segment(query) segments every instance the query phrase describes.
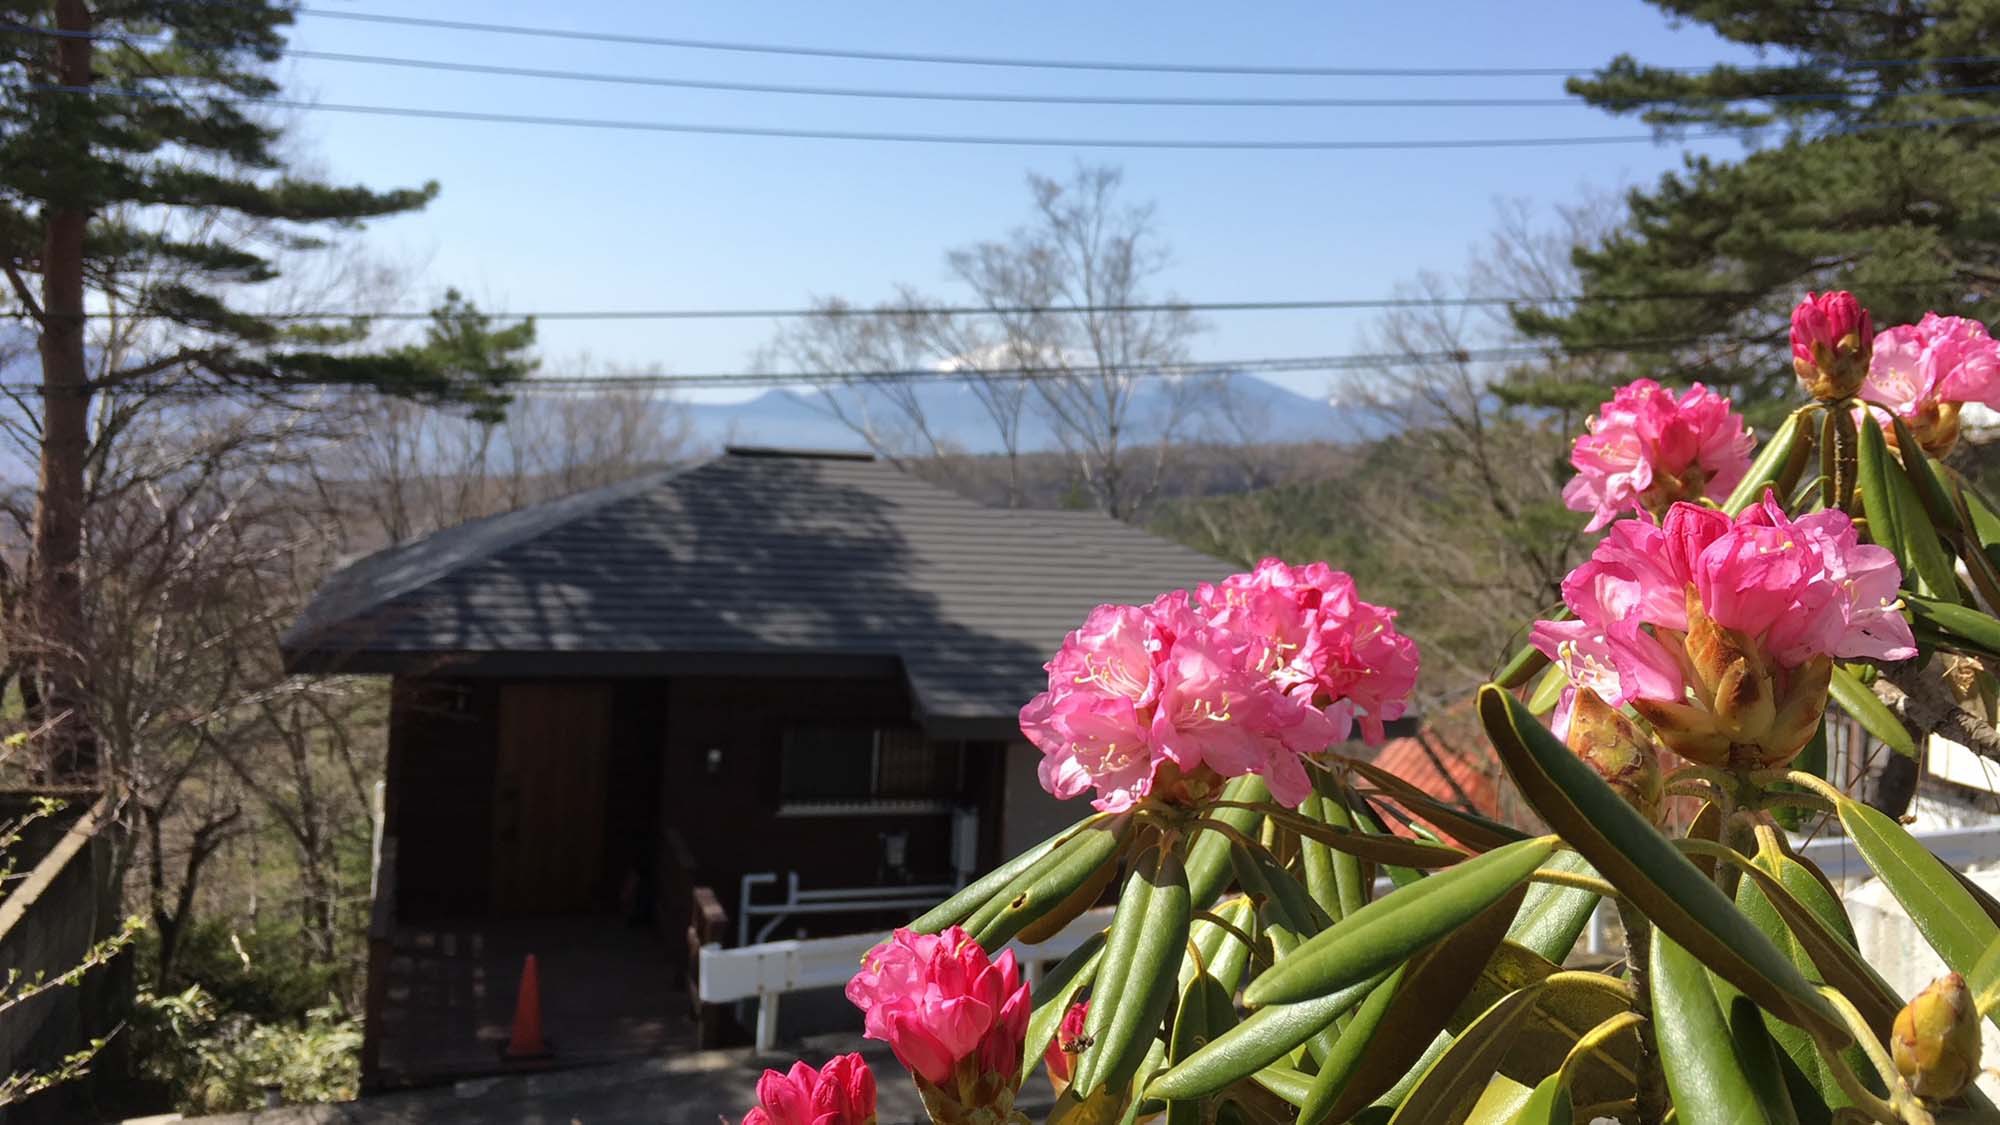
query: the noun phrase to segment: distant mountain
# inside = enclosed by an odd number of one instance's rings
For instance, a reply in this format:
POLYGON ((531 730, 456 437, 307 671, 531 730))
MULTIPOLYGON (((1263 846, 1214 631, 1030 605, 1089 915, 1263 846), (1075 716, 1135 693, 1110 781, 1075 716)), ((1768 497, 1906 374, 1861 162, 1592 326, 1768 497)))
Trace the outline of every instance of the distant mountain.
MULTIPOLYGON (((1322 399, 1306 396, 1243 372, 1221 376, 1215 402, 1228 401, 1229 409, 1213 404, 1204 406, 1182 427, 1191 441, 1206 438, 1235 442, 1246 438, 1263 442, 1348 441, 1380 435, 1380 425, 1322 399)), ((806 448, 865 449, 865 443, 827 410, 820 392, 774 389, 747 401, 727 404, 699 403, 690 406, 696 437, 706 445, 759 444, 806 448)), ((944 441, 969 453, 1000 452, 1000 440, 971 386, 960 381, 940 381, 922 386, 917 392, 929 425, 944 441)), ((1171 387, 1160 381, 1147 381, 1136 394, 1130 415, 1141 433, 1167 410, 1171 387)), ((1021 445, 1024 450, 1047 450, 1058 446, 1053 429, 1031 402, 1022 426, 1021 445)), ((870 413, 889 420, 898 413, 873 390, 856 393, 878 397, 870 413)))

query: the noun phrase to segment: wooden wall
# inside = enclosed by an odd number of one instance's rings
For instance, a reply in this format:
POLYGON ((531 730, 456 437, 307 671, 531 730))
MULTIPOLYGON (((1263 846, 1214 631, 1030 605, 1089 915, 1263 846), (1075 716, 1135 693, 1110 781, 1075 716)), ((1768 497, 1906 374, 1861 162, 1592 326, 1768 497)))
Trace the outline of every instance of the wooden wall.
MULTIPOLYGON (((779 764, 784 731, 789 725, 866 721, 907 722, 912 710, 905 688, 899 681, 684 678, 673 681, 669 695, 667 750, 661 786, 661 826, 675 829, 686 842, 698 868, 698 881, 712 887, 733 919, 738 910, 742 874, 797 871, 805 889, 874 885, 887 876, 881 865, 883 832, 907 832, 910 877, 925 882, 946 880, 950 873, 950 817, 935 815, 780 816, 779 764), (719 767, 709 771, 709 750, 720 750, 719 767)), ((997 844, 1003 758, 988 746, 969 746, 960 798, 981 808, 982 863, 989 862, 997 844)), ((828 919, 788 921, 778 933, 789 937, 803 924, 819 933, 844 932, 902 922, 907 918, 841 914, 828 919)))
MULTIPOLYGON (((911 703, 899 679, 692 678, 614 681, 601 877, 591 897, 598 911, 661 918, 677 942, 685 904, 655 900, 673 893, 664 840, 668 828, 678 832, 695 864, 697 881, 712 887, 733 918, 741 875, 746 873, 798 871, 806 888, 871 885, 883 878, 881 833, 907 832, 911 879, 940 882, 950 875, 950 817, 938 815, 779 816, 779 763, 785 728, 794 724, 909 722, 911 703), (709 749, 721 750, 719 768, 709 771, 709 749)), ((512 680, 471 678, 454 680, 399 677, 394 687, 388 767, 387 831, 398 840, 397 914, 408 919, 475 917, 489 913, 492 891, 495 768, 500 694, 512 680)), ((980 809, 980 864, 992 864, 1001 850, 1005 751, 1000 743, 968 744, 959 799, 980 809)), ((821 932, 838 932, 905 919, 842 915, 821 921, 821 932)))

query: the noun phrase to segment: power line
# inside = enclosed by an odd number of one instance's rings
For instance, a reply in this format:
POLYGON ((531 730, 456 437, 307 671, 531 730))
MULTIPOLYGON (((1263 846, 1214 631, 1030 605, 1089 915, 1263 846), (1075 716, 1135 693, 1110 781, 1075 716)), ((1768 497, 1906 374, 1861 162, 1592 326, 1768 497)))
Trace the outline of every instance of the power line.
MULTIPOLYGON (((296 13, 319 18, 481 33, 710 51, 886 62, 955 65, 998 68, 1256 76, 1333 77, 1564 77, 1595 73, 1600 67, 1346 67, 1188 62, 1142 62, 1119 60, 1057 60, 941 53, 899 52, 698 39, 591 30, 529 26, 302 7, 296 13)), ((1802 64, 1827 69, 1868 69, 2000 62, 2000 55, 1919 59, 1832 60, 1802 64)), ((1651 67, 1676 73, 1701 73, 1713 69, 1713 65, 1651 67)))
MULTIPOLYGON (((1596 146, 1659 142, 1654 133, 1537 137, 1501 137, 1362 139, 1097 138, 1012 136, 953 133, 907 133, 861 130, 747 126, 554 116, 493 112, 203 95, 210 103, 260 106, 293 110, 465 122, 714 136, 972 146, 1148 150, 1303 151, 1465 150, 1596 146)), ((15 88, 40 92, 164 101, 181 95, 166 92, 109 87, 32 84, 15 88)), ((2000 120, 2000 114, 1893 123, 1893 127, 1924 127, 2000 120)), ((1741 129, 1716 128, 1680 131, 1675 138, 1684 141, 1738 137, 1741 129)))
MULTIPOLYGON (((1750 290, 1584 293, 1213 301, 1171 301, 1113 304, 1051 305, 982 305, 688 308, 666 309, 580 309, 509 311, 480 310, 482 315, 494 320, 577 321, 847 319, 950 316, 1129 315, 1178 312, 1199 313, 1273 312, 1507 307, 1529 305, 1614 304, 1748 300, 1766 297, 1766 292, 1750 290)), ((403 309, 359 310, 352 309, 255 313, 259 319, 286 322, 321 320, 429 321, 436 311, 403 309)), ((140 309, 131 312, 89 311, 86 318, 109 320, 175 319, 173 314, 140 309)), ((1934 282, 1885 282, 1871 286, 1878 291, 1914 291, 1935 288, 1934 282)))
MULTIPOLYGON (((286 47, 278 53, 295 59, 457 73, 677 89, 800 96, 955 103, 1206 108, 1591 108, 1758 102, 1785 104, 1836 103, 1862 98, 1874 99, 1979 95, 2000 92, 1996 85, 1923 86, 1884 91, 1770 93, 1678 98, 1636 99, 1610 103, 1590 103, 1571 96, 1515 97, 1355 97, 1200 96, 1121 94, 1048 94, 978 91, 942 91, 747 82, 570 70, 316 50, 286 47)), ((72 32, 67 34, 135 46, 133 38, 97 32, 72 32)), ((51 29, 0 24, 0 31, 48 35, 63 34, 51 29)))
POLYGON ((1621 106, 1715 104, 1762 102, 1785 104, 1840 103, 1862 98, 1877 99, 1982 95, 2000 91, 1999 85, 1906 88, 1892 91, 1747 94, 1727 97, 1640 99, 1617 103, 1593 104, 1574 97, 1439 97, 1423 98, 1199 96, 926 91, 921 90, 759 83, 552 69, 287 48, 282 53, 288 57, 318 61, 497 76, 723 92, 883 100, 955 103, 1199 108, 1601 108, 1621 106))
MULTIPOLYGON (((1032 380, 1109 377, 1131 378, 1194 377, 1242 373, 1328 373, 1377 370, 1440 363, 1481 363, 1542 358, 1565 352, 1552 346, 1517 344, 1474 349, 1288 356, 1137 364, 1126 366, 1025 366, 985 369, 918 368, 891 370, 710 372, 682 374, 656 372, 585 375, 540 375, 499 389, 509 392, 592 392, 621 389, 666 390, 697 388, 756 388, 813 385, 863 386, 876 383, 957 382, 975 379, 1032 380)), ((1614 354, 1631 351, 1672 349, 1705 342, 1709 337, 1637 338, 1571 348, 1565 354, 1614 354)), ((119 391, 206 395, 228 393, 222 389, 165 382, 122 384, 119 391)), ((337 382, 303 380, 276 385, 273 389, 335 387, 374 392, 378 388, 337 382)), ((32 394, 42 389, 38 383, 0 383, 0 389, 32 394)))

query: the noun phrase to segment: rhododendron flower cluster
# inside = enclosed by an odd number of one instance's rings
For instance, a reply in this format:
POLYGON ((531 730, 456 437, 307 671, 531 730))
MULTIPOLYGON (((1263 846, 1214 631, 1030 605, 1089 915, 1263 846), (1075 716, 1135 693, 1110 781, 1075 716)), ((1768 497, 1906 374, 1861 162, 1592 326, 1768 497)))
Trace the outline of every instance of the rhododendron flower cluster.
POLYGON ((1849 398, 1859 389, 1868 372, 1874 337, 1872 318, 1851 292, 1836 291, 1819 294, 1808 293, 1792 313, 1790 340, 1796 374, 1810 395, 1823 401, 1849 398))
POLYGON ((1631 703, 1671 750, 1705 764, 1735 767, 1773 766, 1790 760, 1808 741, 1824 709, 1832 658, 1907 659, 1915 654, 1913 636, 1897 602, 1901 574, 1889 550, 1861 543, 1847 515, 1833 509, 1790 519, 1768 492, 1764 501, 1734 518, 1688 503, 1675 504, 1660 525, 1636 519, 1615 524, 1588 561, 1564 579, 1563 594, 1574 620, 1536 622, 1534 644, 1562 663, 1574 690, 1589 690, 1614 707, 1631 703))
POLYGON ((766 1070, 757 1083, 758 1105, 746 1114, 741 1125, 875 1125, 877 1118, 877 1091, 874 1077, 859 1053, 837 1056, 816 1070, 803 1061, 795 1062, 789 1071, 766 1070))
POLYGON ((1031 1010, 1029 989, 1010 950, 993 959, 960 927, 953 926, 932 936, 901 928, 864 958, 862 969, 847 985, 846 997, 864 1012, 864 1036, 889 1043, 896 1056, 917 1078, 920 1092, 937 1120, 956 1119, 939 1115, 940 1109, 987 1107, 1006 1117, 1022 1078, 1027 1025, 1031 1010))
POLYGON ((1197 797, 1201 780, 1260 774, 1279 802, 1295 806, 1311 792, 1302 758, 1348 737, 1357 721, 1370 740, 1380 741, 1384 721, 1400 717, 1419 670, 1416 645, 1394 628, 1395 612, 1358 599, 1351 577, 1319 563, 1297 567, 1269 558, 1249 573, 1161 596, 1148 606, 1105 605, 1095 608, 1047 665, 1050 686, 1021 710, 1021 728, 1044 755, 1040 771, 1044 788, 1065 799, 1096 789, 1095 807, 1122 812, 1155 791, 1161 778, 1171 776, 1197 797))
POLYGON ((1968 318, 1938 316, 1935 312, 1926 314, 1917 324, 1887 328, 1876 337, 1869 373, 1859 395, 1866 401, 1884 407, 1902 419, 1925 452, 1941 457, 1950 451, 1958 438, 1960 404, 1973 401, 2000 410, 2000 342, 1993 339, 1984 324, 1968 318))
POLYGON ((1587 530, 1599 530, 1621 514, 1637 509, 1659 516, 1676 500, 1723 499, 1748 470, 1754 441, 1728 400, 1697 383, 1678 396, 1651 379, 1639 379, 1621 388, 1587 423, 1587 432, 1576 439, 1570 460, 1578 472, 1562 494, 1569 509, 1594 513, 1587 530))

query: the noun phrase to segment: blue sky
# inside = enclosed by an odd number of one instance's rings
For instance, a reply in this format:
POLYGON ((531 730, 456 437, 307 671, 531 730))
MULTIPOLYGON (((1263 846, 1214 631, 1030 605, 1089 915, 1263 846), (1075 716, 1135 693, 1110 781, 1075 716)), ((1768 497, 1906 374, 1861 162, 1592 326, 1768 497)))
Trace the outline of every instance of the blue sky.
MULTIPOLYGON (((1453 269, 1490 227, 1497 198, 1560 202, 1587 188, 1647 182, 1680 161, 1679 146, 1340 152, 1121 152, 668 135, 306 113, 299 117, 300 146, 332 176, 382 186, 439 180, 443 194, 427 211, 372 227, 370 248, 415 270, 417 302, 455 284, 492 309, 799 305, 817 293, 873 301, 901 280, 946 293, 941 258, 946 247, 1000 233, 1026 216, 1025 172, 1064 173, 1079 160, 1121 164, 1133 198, 1153 200, 1176 259, 1164 287, 1191 301, 1361 297, 1384 294, 1421 269, 1453 269)), ((1625 50, 1653 63, 1698 64, 1746 56, 1698 27, 1677 28, 1639 0, 1576 0, 1214 5, 671 3, 556 4, 531 0, 434 0, 408 8, 374 0, 315 0, 319 7, 695 38, 997 56, 1373 66, 1590 66, 1625 50)), ((1056 136, 1348 138, 1603 135, 1642 128, 1586 108, 1367 109, 1072 107, 908 103, 614 86, 297 60, 285 63, 289 94, 329 102, 764 126, 1056 136)), ((1560 78, 1288 78, 1055 72, 748 55, 399 27, 301 15, 292 43, 308 49, 617 73, 912 89, 1193 95, 1558 96, 1560 78)), ((675 372, 745 369, 772 326, 756 322, 543 323, 542 340, 553 369, 580 352, 604 362, 675 372)), ((1196 351, 1205 358, 1352 351, 1368 314, 1287 313, 1217 315, 1196 351)), ((1321 390, 1325 376, 1304 376, 1297 389, 1321 390)))

